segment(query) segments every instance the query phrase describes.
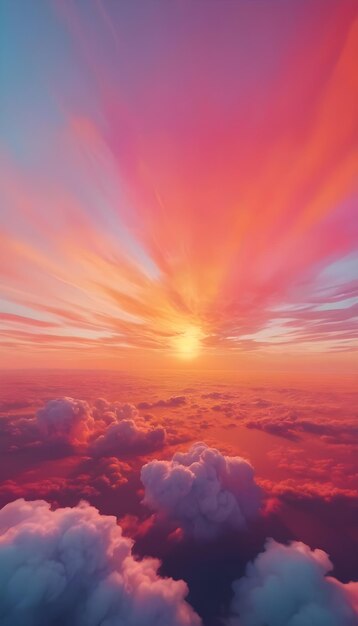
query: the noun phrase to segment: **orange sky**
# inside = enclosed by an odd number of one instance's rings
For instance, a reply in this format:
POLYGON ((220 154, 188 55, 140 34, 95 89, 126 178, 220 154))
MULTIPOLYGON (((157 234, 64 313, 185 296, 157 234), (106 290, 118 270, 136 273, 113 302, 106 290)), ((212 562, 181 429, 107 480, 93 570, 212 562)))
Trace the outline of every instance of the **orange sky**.
POLYGON ((356 367, 358 297, 356 188, 357 152, 357 62, 358 25, 355 1, 282 2, 263 3, 204 3, 158 3, 152 11, 125 3, 72 7, 60 3, 28 9, 14 6, 7 11, 4 48, 8 63, 2 80, 5 90, 1 157, 0 314, 1 367, 64 367, 132 369, 179 368, 339 373, 353 373, 356 367))

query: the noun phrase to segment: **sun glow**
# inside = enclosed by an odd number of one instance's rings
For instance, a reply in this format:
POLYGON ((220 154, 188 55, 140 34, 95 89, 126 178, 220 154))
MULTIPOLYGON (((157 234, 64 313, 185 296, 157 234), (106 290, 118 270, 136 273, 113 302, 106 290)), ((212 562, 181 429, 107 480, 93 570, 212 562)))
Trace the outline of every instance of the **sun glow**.
POLYGON ((173 338, 173 346, 177 354, 180 358, 187 359, 193 359, 199 356, 202 346, 201 342, 203 335, 202 331, 196 327, 192 326, 187 328, 182 332, 173 338))

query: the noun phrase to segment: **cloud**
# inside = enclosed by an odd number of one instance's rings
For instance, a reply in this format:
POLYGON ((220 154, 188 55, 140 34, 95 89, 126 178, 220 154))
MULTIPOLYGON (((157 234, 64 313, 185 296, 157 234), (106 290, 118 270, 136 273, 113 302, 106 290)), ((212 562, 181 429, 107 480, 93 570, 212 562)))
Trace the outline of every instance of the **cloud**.
POLYGON ((6 480, 0 484, 0 503, 5 504, 17 498, 36 499, 42 498, 52 503, 56 502, 63 506, 79 502, 81 498, 91 499, 121 488, 123 486, 128 484, 129 477, 132 473, 131 466, 115 457, 106 457, 97 458, 84 457, 80 461, 75 457, 70 457, 66 460, 75 460, 76 466, 71 463, 70 470, 66 471, 66 465, 59 466, 58 470, 59 474, 55 476, 45 470, 41 473, 41 477, 34 479, 30 471, 31 479, 24 482, 18 475, 15 479, 6 480))
POLYGON ((5 413, 5 414, 10 411, 13 411, 29 407, 31 404, 31 402, 27 400, 20 400, 8 401, 4 400, 6 401, 0 401, 0 413, 5 413))
POLYGON ((268 458, 272 461, 280 472, 285 478, 281 480, 271 480, 263 477, 260 481, 260 486, 271 494, 282 498, 288 501, 296 501, 320 498, 327 502, 337 501, 337 499, 348 498, 358 503, 357 477, 354 449, 350 450, 346 445, 342 454, 345 460, 332 456, 316 458, 312 457, 307 465, 307 452, 305 448, 291 447, 285 446, 276 447, 267 453, 268 458))
POLYGON ((245 576, 233 583, 234 595, 232 606, 233 617, 229 622, 230 626, 354 626, 357 622, 356 604, 358 600, 358 585, 354 583, 344 584, 332 577, 325 576, 333 567, 326 553, 321 550, 311 550, 305 543, 293 542, 287 546, 269 539, 266 543, 265 551, 261 553, 247 567, 245 576))
POLYGON ((270 434, 280 436, 289 439, 293 441, 299 438, 294 431, 291 423, 289 423, 285 420, 281 421, 277 420, 263 419, 255 420, 251 420, 246 421, 245 426, 250 429, 254 429, 261 430, 270 434))
POLYGON ((153 424, 147 419, 140 416, 137 409, 134 405, 128 403, 124 404, 116 403, 110 404, 105 399, 100 399, 95 402, 94 414, 98 424, 102 424, 104 431, 91 443, 90 450, 97 455, 112 455, 128 453, 137 453, 139 454, 160 448, 163 446, 166 440, 166 432, 163 427, 153 424))
POLYGON ((214 392, 210 392, 202 394, 201 393, 201 398, 206 399, 228 399, 234 396, 231 395, 233 394, 228 393, 224 393, 215 391, 214 392))
POLYGON ((157 573, 160 562, 155 559, 136 560, 132 554, 132 541, 124 537, 115 517, 103 516, 94 508, 84 502, 73 508, 60 508, 53 511, 45 501, 27 502, 21 499, 4 507, 0 512, 0 619, 2 626, 30 626, 66 624, 73 626, 120 626, 200 626, 200 619, 185 601, 187 587, 184 581, 160 578, 157 573))
POLYGON ((186 404, 186 396, 172 396, 167 399, 161 399, 152 403, 145 401, 141 402, 137 405, 139 409, 147 409, 161 407, 167 407, 174 408, 186 404))
POLYGON ((305 480, 299 480, 292 478, 287 479, 275 482, 268 479, 262 479, 259 481, 262 488, 272 496, 279 497, 288 501, 298 502, 299 501, 320 499, 326 502, 334 502, 340 499, 349 499, 358 503, 358 493, 357 489, 346 487, 339 487, 329 481, 321 482, 314 482, 308 478, 305 480))
POLYGON ((257 429, 275 435, 294 440, 299 439, 299 434, 306 433, 323 438, 328 443, 337 443, 358 444, 358 429, 355 419, 326 419, 324 423, 318 419, 315 421, 311 419, 299 419, 295 413, 291 411, 284 415, 274 415, 266 417, 260 417, 257 419, 248 419, 245 423, 246 427, 250 429, 257 429))
POLYGON ((145 490, 144 503, 159 513, 178 524, 186 533, 200 539, 210 538, 229 528, 244 528, 249 519, 257 516, 260 506, 260 488, 255 484, 253 467, 244 458, 224 456, 217 450, 202 443, 195 443, 187 453, 176 453, 171 461, 152 460, 142 468, 141 477, 145 490))
POLYGON ((78 400, 68 397, 64 397, 51 400, 41 409, 37 413, 36 419, 38 427, 43 437, 47 440, 64 441, 72 443, 83 443, 87 440, 94 428, 94 420, 88 403, 82 400, 78 400))
POLYGON ((110 425, 106 430, 104 434, 99 436, 93 443, 91 447, 92 452, 99 455, 111 455, 129 453, 137 453, 139 454, 160 448, 164 445, 166 437, 166 430, 162 427, 155 427, 148 425, 141 419, 139 423, 132 420, 125 419, 110 425))
POLYGON ((106 423, 122 419, 134 419, 139 415, 136 406, 130 403, 122 403, 116 402, 110 403, 104 398, 100 398, 95 401, 94 406, 94 413, 97 419, 103 419, 106 423))
POLYGON ((113 455, 127 453, 141 453, 159 448, 164 445, 166 434, 164 428, 148 424, 146 420, 141 417, 133 404, 116 402, 112 403, 102 398, 95 401, 93 407, 88 406, 87 402, 66 397, 48 402, 44 408, 37 413, 37 420, 44 436, 49 439, 54 439, 66 440, 73 445, 88 443, 89 451, 97 455, 113 455))

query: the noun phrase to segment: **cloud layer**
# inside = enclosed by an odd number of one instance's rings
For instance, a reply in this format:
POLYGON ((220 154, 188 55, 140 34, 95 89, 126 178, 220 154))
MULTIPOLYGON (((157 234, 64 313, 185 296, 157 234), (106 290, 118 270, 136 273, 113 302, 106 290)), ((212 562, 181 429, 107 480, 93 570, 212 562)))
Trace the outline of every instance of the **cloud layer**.
POLYGON ((61 623, 73 626, 169 626, 200 626, 200 620, 185 601, 187 590, 185 582, 159 578, 157 572, 160 562, 154 559, 135 560, 132 554, 132 541, 124 537, 114 517, 101 516, 96 509, 84 503, 72 508, 65 508, 52 511, 45 501, 28 502, 18 500, 0 510, 0 621, 3 626, 54 626, 61 623))
POLYGON ((153 460, 142 468, 141 477, 145 490, 144 502, 153 509, 178 524, 185 533, 200 538, 209 538, 228 528, 244 528, 248 520, 256 516, 260 507, 260 491, 254 480, 254 471, 249 462, 242 458, 224 456, 217 450, 209 447, 204 443, 195 443, 187 453, 176 453, 171 461, 163 461, 153 460))
MULTIPOLYGON (((262 626, 261 600, 267 626, 287 626, 286 621, 277 622, 277 614, 271 615, 264 591, 273 575, 268 565, 263 568, 260 586, 251 571, 258 573, 265 539, 270 536, 283 543, 297 538, 311 546, 320 546, 333 559, 335 577, 341 581, 356 580, 357 570, 353 547, 356 537, 357 499, 355 430, 356 392, 352 390, 284 387, 260 386, 248 387, 226 378, 196 382, 187 371, 182 378, 150 381, 112 373, 102 376, 98 372, 65 379, 65 373, 9 376, 1 397, 0 506, 20 497, 48 500, 52 508, 75 506, 84 497, 102 513, 113 515, 119 520, 125 534, 135 539, 134 555, 158 557, 162 563, 160 575, 186 581, 190 590, 189 601, 207 626, 224 624, 225 615, 230 626, 262 626), (269 498, 263 506, 263 514, 251 522, 247 509, 255 484, 248 461, 231 456, 238 453, 250 458, 255 468, 256 481, 269 498), (263 428, 259 431, 245 428, 251 420, 281 424, 285 439, 274 437, 263 428), (245 593, 236 592, 231 618, 229 614, 232 581, 243 575, 250 559, 253 563, 235 587, 246 584, 245 593), (183 440, 199 441, 205 431, 206 444, 196 444, 187 452, 183 440), (141 490, 140 467, 146 462, 147 483, 141 490), (148 462, 156 445, 161 448, 157 458, 173 460, 148 462), (247 526, 246 532, 237 532, 243 526, 238 507, 247 526), (154 516, 142 503, 143 494, 154 516), (146 461, 138 456, 147 453, 146 461), (218 446, 220 452, 208 446, 218 446)), ((317 616, 324 615, 324 626, 352 626, 340 608, 347 605, 347 618, 351 619, 354 585, 343 585, 328 576, 328 560, 327 567, 319 571, 313 581, 317 586, 317 616)), ((21 597, 23 587, 19 572, 10 590, 6 577, 6 588, 0 596, 0 612, 21 597)), ((288 585, 275 601, 278 613, 296 602, 290 595, 289 571, 274 573, 288 585)), ((276 545, 277 560, 286 563, 286 546, 276 545)), ((306 619, 308 597, 302 591, 302 611, 306 619)), ((60 623, 78 624, 71 617, 60 615, 60 623)), ((36 615, 34 626, 49 626, 36 615)), ((33 563, 32 553, 24 567, 21 561, 21 572, 33 563)), ((32 576, 41 585, 41 571, 32 576)), ((298 576, 292 564, 296 592, 298 576)), ((306 546, 301 552, 316 555, 306 546)), ((4 528, 7 543, 11 532, 4 528)), ((38 542, 37 536, 31 535, 35 546, 38 542)), ((259 511, 255 504, 252 518, 259 511)), ((307 567, 310 572, 311 556, 307 567)))

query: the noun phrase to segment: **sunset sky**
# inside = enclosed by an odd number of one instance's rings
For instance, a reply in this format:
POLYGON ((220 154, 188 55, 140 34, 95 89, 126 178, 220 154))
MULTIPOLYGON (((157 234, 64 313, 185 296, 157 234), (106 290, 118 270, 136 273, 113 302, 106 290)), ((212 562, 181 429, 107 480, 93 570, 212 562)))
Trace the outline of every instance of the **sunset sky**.
POLYGON ((1 49, 7 61, 2 68, 1 142, 0 321, 2 368, 43 367, 119 368, 201 367, 243 369, 329 370, 352 373, 356 367, 358 294, 357 152, 358 73, 354 69, 358 53, 357 1, 353 0, 277 0, 269 2, 206 2, 204 15, 202 2, 40 2, 3 2, 1 49))

